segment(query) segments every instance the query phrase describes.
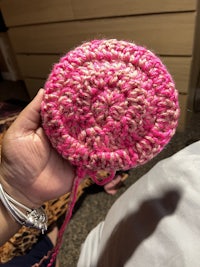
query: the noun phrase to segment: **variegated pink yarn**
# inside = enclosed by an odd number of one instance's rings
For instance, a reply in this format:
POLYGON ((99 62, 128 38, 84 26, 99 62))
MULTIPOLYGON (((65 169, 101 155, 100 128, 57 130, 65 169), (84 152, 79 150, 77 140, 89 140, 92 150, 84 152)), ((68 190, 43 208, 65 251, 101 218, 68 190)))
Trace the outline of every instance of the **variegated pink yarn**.
POLYGON ((179 112, 178 95, 173 81, 165 66, 161 63, 160 59, 148 50, 130 42, 111 40, 96 40, 85 43, 62 57, 59 63, 54 65, 53 69, 45 85, 45 95, 42 106, 43 127, 52 144, 61 155, 77 167, 79 174, 90 175, 98 183, 97 174, 99 170, 107 170, 113 176, 116 170, 125 170, 144 163, 154 157, 169 141, 175 131, 179 112))
MULTIPOLYGON (((150 51, 133 43, 113 39, 109 40, 96 40, 85 43, 71 51, 61 58, 59 63, 54 65, 53 69, 45 85, 45 95, 43 100, 41 113, 43 122, 43 127, 54 148, 65 158, 78 168, 73 192, 76 192, 79 180, 89 175, 97 184, 104 184, 113 178, 117 170, 126 170, 145 163, 159 153, 172 137, 177 126, 179 114, 178 95, 173 80, 161 60, 150 51), (103 169, 110 174, 103 180, 99 178, 99 173, 103 169)), ((74 196, 71 206, 61 233, 69 220, 75 200, 74 196)))

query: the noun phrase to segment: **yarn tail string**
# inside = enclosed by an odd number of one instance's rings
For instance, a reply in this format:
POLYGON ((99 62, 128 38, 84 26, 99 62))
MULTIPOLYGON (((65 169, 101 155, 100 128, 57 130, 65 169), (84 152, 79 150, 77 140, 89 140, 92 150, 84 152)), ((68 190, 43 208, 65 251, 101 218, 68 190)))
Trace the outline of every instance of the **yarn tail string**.
POLYGON ((59 252, 61 245, 62 245, 63 237, 65 230, 70 220, 76 201, 78 188, 81 180, 85 177, 85 173, 82 172, 81 175, 78 175, 75 177, 71 193, 70 201, 68 206, 68 210, 65 217, 64 221, 59 231, 57 241, 56 246, 45 255, 39 262, 31 266, 34 267, 40 267, 44 261, 51 257, 50 261, 47 266, 47 267, 51 267, 56 259, 57 256, 59 252))
POLYGON ((72 215, 73 210, 76 202, 77 194, 78 189, 80 182, 84 176, 83 172, 81 176, 77 175, 74 180, 73 188, 72 189, 71 200, 69 204, 67 213, 64 221, 59 231, 58 236, 57 243, 55 247, 51 256, 51 259, 47 267, 51 267, 54 262, 55 261, 60 249, 61 245, 62 245, 63 237, 65 230, 69 222, 72 215))

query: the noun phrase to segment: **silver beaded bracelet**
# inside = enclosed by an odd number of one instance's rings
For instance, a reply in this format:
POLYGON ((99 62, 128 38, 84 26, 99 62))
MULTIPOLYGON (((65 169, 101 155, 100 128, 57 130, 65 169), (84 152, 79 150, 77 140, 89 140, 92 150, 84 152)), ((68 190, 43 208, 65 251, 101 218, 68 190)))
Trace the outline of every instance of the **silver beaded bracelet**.
POLYGON ((27 227, 30 227, 38 229, 42 231, 43 234, 47 229, 47 223, 48 221, 47 216, 43 208, 42 207, 35 209, 31 209, 20 203, 14 199, 9 195, 5 192, 1 184, 0 185, 0 198, 3 204, 7 210, 18 223, 27 227), (21 211, 17 206, 24 210, 24 212, 21 211))

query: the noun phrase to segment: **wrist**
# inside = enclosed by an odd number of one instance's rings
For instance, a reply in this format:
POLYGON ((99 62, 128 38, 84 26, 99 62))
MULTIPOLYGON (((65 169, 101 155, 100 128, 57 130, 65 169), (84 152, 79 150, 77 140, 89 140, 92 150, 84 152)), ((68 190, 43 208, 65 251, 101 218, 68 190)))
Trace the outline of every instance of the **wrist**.
POLYGON ((13 225, 16 229, 20 228, 20 224, 15 220, 14 219, 11 215, 7 210, 1 201, 0 202, 0 211, 1 217, 2 215, 1 222, 3 219, 6 223, 7 221, 7 223, 10 228, 10 224, 12 224, 12 227, 13 225))
POLYGON ((19 223, 15 221, 0 201, 0 219, 1 223, 0 234, 1 238, 0 239, 0 246, 1 246, 13 236, 20 228, 21 227, 19 223))
POLYGON ((41 207, 37 209, 32 209, 26 206, 18 201, 12 197, 6 192, 4 190, 2 186, 2 184, 0 184, 0 197, 1 203, 4 207, 4 211, 7 210, 7 212, 2 216, 6 217, 7 213, 18 223, 27 227, 30 227, 35 228, 42 231, 42 233, 47 230, 47 226, 48 220, 47 216, 43 208, 41 207))
POLYGON ((17 177, 10 177, 12 176, 6 173, 8 172, 4 171, 3 170, 2 165, 0 165, 0 183, 2 186, 5 192, 17 201, 30 208, 31 209, 37 208, 41 206, 42 206, 43 203, 40 203, 38 200, 38 203, 32 201, 29 197, 27 193, 27 190, 22 185, 18 185, 17 181, 17 177))

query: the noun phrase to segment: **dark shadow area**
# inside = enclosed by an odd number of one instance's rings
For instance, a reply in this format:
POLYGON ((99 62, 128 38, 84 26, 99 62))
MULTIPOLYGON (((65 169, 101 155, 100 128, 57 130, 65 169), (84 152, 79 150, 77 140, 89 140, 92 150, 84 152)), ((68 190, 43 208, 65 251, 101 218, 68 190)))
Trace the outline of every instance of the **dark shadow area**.
MULTIPOLYGON (((104 191, 105 193, 104 187, 94 183, 89 186, 83 189, 83 193, 82 194, 77 201, 75 205, 73 210, 73 214, 80 208, 88 195, 92 195, 97 194, 104 191)), ((130 175, 130 171, 128 170, 124 171, 118 171, 117 170, 116 175, 120 175, 123 176, 123 174, 127 174, 130 175)), ((125 184, 122 182, 115 187, 118 189, 125 187, 125 184)))
POLYGON ((161 220, 165 217, 170 215, 174 213, 181 197, 181 193, 178 189, 174 189, 166 192, 159 198, 148 199, 141 203, 140 207, 138 209, 134 214, 130 214, 122 220, 117 224, 108 240, 104 249, 99 258, 98 262, 97 267, 123 267, 133 254, 139 245, 147 238, 152 235, 161 220))

